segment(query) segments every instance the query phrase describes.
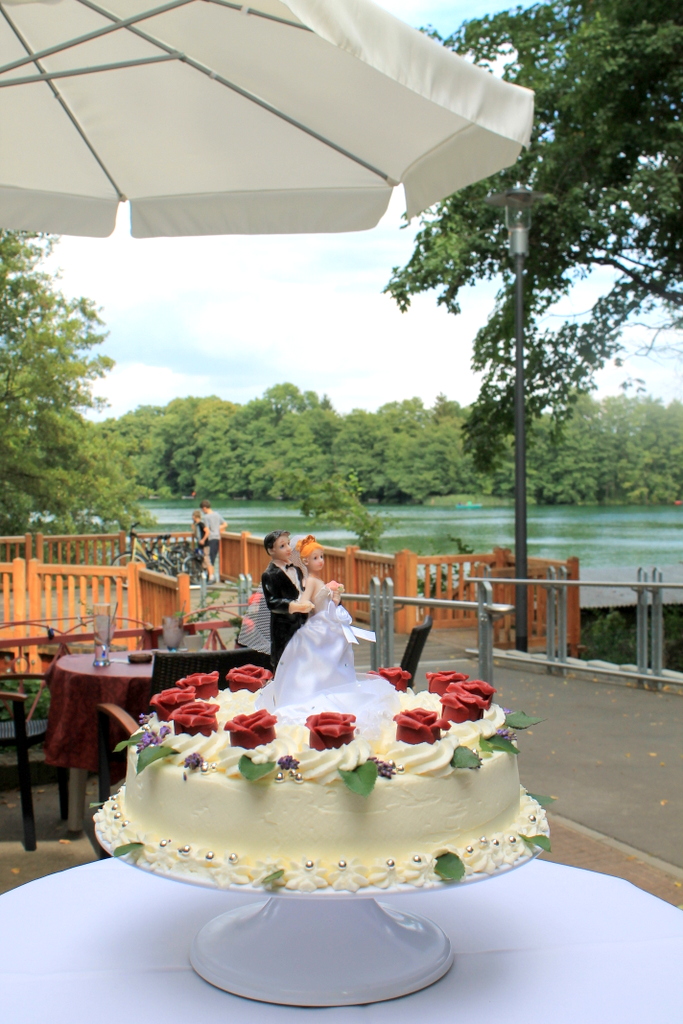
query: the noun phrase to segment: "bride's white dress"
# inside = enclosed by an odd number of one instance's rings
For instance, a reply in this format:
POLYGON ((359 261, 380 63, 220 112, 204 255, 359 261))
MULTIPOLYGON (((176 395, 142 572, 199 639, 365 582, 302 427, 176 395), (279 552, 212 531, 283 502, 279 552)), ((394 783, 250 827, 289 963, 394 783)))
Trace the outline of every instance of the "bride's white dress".
POLYGON ((381 731, 382 724, 399 712, 400 704, 396 690, 389 682, 378 676, 356 675, 353 652, 357 642, 350 628, 352 619, 344 607, 335 605, 330 591, 324 586, 315 598, 316 611, 294 635, 285 648, 272 681, 261 691, 256 706, 272 711, 284 724, 304 724, 307 717, 325 710, 355 714, 358 728, 369 738, 381 731))

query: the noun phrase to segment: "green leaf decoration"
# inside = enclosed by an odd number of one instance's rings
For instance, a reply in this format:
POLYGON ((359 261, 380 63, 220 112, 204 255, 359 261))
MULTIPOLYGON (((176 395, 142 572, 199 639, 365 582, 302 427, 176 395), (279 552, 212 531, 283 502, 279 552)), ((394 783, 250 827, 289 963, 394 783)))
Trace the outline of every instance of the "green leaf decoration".
POLYGON ((478 755, 472 750, 466 746, 459 746, 455 748, 452 759, 450 763, 453 768, 472 769, 476 769, 480 767, 482 762, 478 755))
POLYGON ((246 755, 242 755, 238 763, 238 769, 241 775, 249 781, 256 781, 273 771, 276 767, 276 762, 267 762, 260 764, 255 763, 246 755))
POLYGON ((541 807, 545 807, 549 806, 557 800, 553 796, 541 795, 529 793, 528 795, 538 803, 541 807))
POLYGON ((540 833, 539 835, 530 836, 522 835, 521 837, 528 847, 539 847, 547 852, 551 852, 551 846, 549 837, 540 833))
POLYGON ((339 773, 348 789, 357 794, 366 797, 371 793, 375 785, 378 774, 378 769, 376 763, 372 761, 367 761, 355 769, 350 771, 339 769, 339 773))
POLYGON ((448 852, 436 858, 435 871, 440 877, 446 880, 458 881, 464 877, 465 873, 465 867, 462 861, 456 854, 448 852))
POLYGON ((90 803, 89 804, 89 808, 99 808, 103 806, 104 806, 104 802, 92 802, 90 803))
POLYGON ((142 740, 142 731, 138 731, 132 735, 127 739, 120 741, 114 748, 114 752, 120 752, 128 747, 136 744, 142 740))
POLYGON ((261 885, 268 886, 272 885, 280 879, 281 879, 284 874, 284 869, 280 869, 273 872, 268 875, 263 879, 261 885))
POLYGON ((500 751, 513 754, 518 756, 519 751, 509 739, 495 735, 487 739, 482 737, 479 742, 482 751, 489 752, 500 751))
POLYGON ((507 715, 505 721, 505 725, 511 729, 520 730, 524 730, 543 721, 541 718, 529 716, 522 711, 517 712, 512 712, 507 715))
POLYGON ((138 755, 136 770, 136 774, 139 774, 154 761, 179 753, 173 748, 163 745, 157 746, 150 746, 143 749, 138 755))
POLYGON ((117 847, 113 852, 113 857, 120 857, 130 853, 137 853, 141 851, 144 845, 143 843, 137 842, 133 842, 117 847))

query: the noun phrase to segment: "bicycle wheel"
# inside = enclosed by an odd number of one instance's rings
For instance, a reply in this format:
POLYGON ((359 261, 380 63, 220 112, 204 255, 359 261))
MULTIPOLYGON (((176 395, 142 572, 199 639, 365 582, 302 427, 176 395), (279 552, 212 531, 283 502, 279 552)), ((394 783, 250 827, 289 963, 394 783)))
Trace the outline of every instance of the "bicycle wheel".
POLYGON ((131 556, 131 551, 127 551, 121 553, 113 558, 110 564, 113 566, 127 566, 132 561, 146 564, 146 560, 142 554, 137 552, 131 556))
POLYGON ((177 576, 177 571, 173 564, 164 556, 156 556, 147 559, 145 562, 145 568, 152 571, 171 576, 177 576))
POLYGON ((185 558, 181 571, 190 575, 190 585, 196 585, 200 584, 204 569, 203 564, 203 558, 200 556, 198 557, 193 554, 185 558))

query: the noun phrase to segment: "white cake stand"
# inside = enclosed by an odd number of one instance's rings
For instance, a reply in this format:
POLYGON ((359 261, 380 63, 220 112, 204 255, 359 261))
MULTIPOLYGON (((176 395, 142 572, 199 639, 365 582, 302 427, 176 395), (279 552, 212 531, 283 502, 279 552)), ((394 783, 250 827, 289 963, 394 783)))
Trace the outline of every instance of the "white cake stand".
MULTIPOLYGON (((529 862, 532 856, 517 865, 499 869, 492 875, 474 875, 458 883, 444 883, 425 889, 404 885, 383 889, 368 887, 354 893, 323 890, 309 894, 277 890, 264 899, 216 916, 201 928, 191 943, 190 960, 195 971, 212 985, 239 996, 270 1003, 316 1007, 365 1004, 399 997, 432 985, 450 969, 454 956, 449 938, 433 921, 378 901, 377 896, 436 892, 489 879, 529 862)), ((164 874, 160 876, 213 889, 217 887, 181 874, 164 874)), ((264 889, 244 885, 228 887, 230 892, 264 894, 264 889)), ((98 842, 110 853, 109 845, 97 831, 98 842)), ((125 859, 125 863, 146 870, 150 869, 125 859)))

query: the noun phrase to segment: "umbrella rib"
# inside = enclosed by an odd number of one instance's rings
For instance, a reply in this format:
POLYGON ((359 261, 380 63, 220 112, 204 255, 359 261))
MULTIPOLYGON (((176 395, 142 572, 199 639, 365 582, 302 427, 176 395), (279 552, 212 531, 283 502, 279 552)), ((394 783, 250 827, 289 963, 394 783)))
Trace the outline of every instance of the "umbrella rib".
MULTIPOLYGON (((112 18, 108 13, 100 9, 93 7, 97 12, 116 22, 80 36, 54 45, 50 47, 34 53, 23 39, 22 42, 29 56, 11 62, 0 67, 0 74, 64 51, 92 40, 112 33, 140 21, 145 20, 181 6, 196 2, 196 0, 169 0, 169 2, 158 7, 125 19, 112 18)), ((1 3, 0 9, 15 33, 19 39, 19 32, 10 20, 1 3)))
MULTIPOLYGON (((294 118, 257 96, 185 54, 181 54, 178 59, 208 77, 313 138, 381 178, 393 187, 400 183, 385 172, 294 118)), ((121 27, 168 53, 178 53, 172 47, 134 25, 121 23, 121 27)), ((111 20, 118 22, 117 17, 90 0, 77 0, 83 5, 111 20)))
MULTIPOLYGON (((173 53, 112 63, 52 72, 42 71, 38 74, 6 79, 0 78, 0 88, 10 87, 38 82, 50 82, 56 79, 74 77, 108 71, 159 63, 180 59, 182 55, 178 53, 173 53)), ((40 63, 36 62, 36 67, 41 67, 40 63)))
MULTIPOLYGON (((126 197, 119 187, 103 161, 91 143, 80 123, 55 85, 48 79, 46 83, 59 103, 93 157, 116 193, 119 201, 124 201, 126 197)), ((41 74, 44 73, 43 67, 36 55, 32 54, 31 47, 5 10, 3 6, 0 6, 0 11, 14 34, 31 58, 31 62, 35 64, 41 74)))
POLYGON ((314 31, 302 23, 293 21, 283 18, 237 3, 233 3, 228 0, 207 0, 207 2, 253 16, 258 17, 294 28, 308 32, 314 31))

